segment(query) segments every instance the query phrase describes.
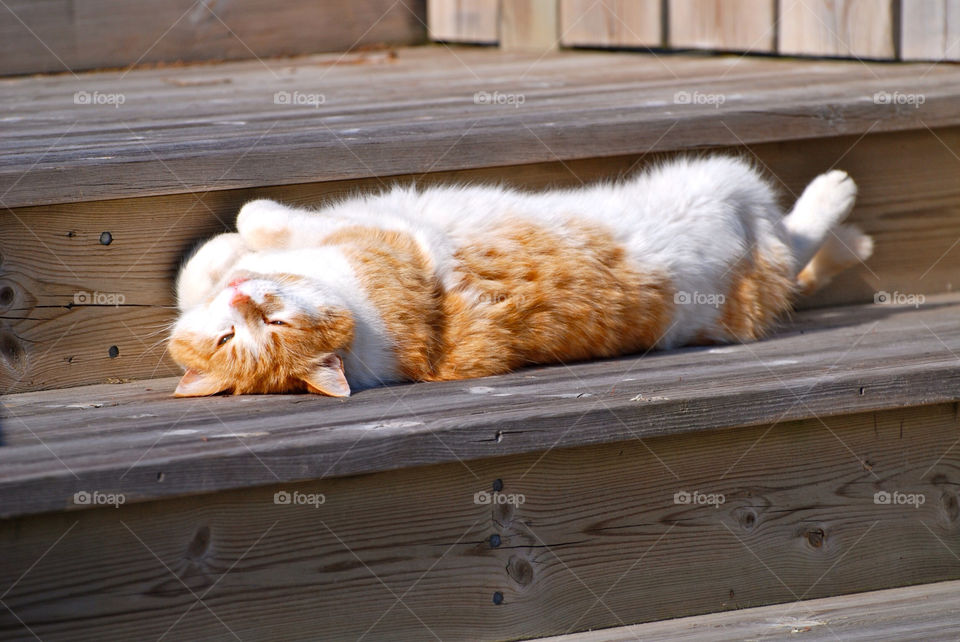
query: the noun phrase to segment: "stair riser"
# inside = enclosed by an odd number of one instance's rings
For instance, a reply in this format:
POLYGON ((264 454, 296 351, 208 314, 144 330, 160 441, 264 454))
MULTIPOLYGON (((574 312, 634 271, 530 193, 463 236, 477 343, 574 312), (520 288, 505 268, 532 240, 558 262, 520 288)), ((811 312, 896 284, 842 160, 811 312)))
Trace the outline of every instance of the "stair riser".
MULTIPOLYGON (((319 203, 325 198, 358 189, 376 189, 394 179, 369 179, 335 182, 21 208, 0 214, 0 389, 16 392, 101 382, 114 378, 158 377, 178 372, 163 353, 163 328, 174 318, 172 282, 181 258, 194 243, 231 225, 241 203, 256 197, 270 197, 293 203, 319 203), (84 294, 101 293, 100 306, 82 305, 84 294), (109 231, 111 243, 103 245, 104 233, 109 231)), ((760 161, 775 174, 788 201, 814 176, 835 164, 849 171, 860 185, 860 198, 852 219, 875 237, 876 249, 868 268, 851 269, 820 294, 800 302, 800 307, 870 301, 876 292, 931 293, 952 289, 960 266, 960 250, 951 250, 952 241, 960 236, 960 171, 947 145, 960 149, 960 128, 928 130, 764 144, 752 147, 760 161)), ((430 174, 426 180, 506 180, 522 186, 568 185, 616 175, 638 165, 636 156, 430 174)))
MULTIPOLYGON (((959 430, 955 404, 882 412, 673 436, 332 479, 121 506, 25 517, 0 523, 0 539, 7 561, 0 568, 0 584, 14 587, 3 600, 40 638, 74 640, 161 636, 172 624, 174 637, 194 639, 229 635, 228 627, 243 639, 355 639, 365 633, 372 639, 462 639, 485 640, 541 636, 960 577, 954 554, 960 535, 958 496, 960 453, 950 449, 959 430), (924 495, 920 507, 876 504, 874 494, 881 490, 924 495), (501 479, 503 494, 524 497, 515 504, 475 504, 475 493, 491 489, 501 479), (274 493, 324 494, 321 506, 275 505, 274 493), (724 496, 718 507, 675 502, 680 491, 724 496), (217 616, 198 604, 192 589, 217 616)), ((0 617, 0 638, 25 632, 9 613, 0 617)))

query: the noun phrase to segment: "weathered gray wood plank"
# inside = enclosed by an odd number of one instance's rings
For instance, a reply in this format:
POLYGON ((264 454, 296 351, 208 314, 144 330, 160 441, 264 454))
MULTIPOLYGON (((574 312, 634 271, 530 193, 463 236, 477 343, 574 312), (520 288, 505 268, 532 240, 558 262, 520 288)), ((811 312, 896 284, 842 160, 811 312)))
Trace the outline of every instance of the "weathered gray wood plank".
MULTIPOLYGON (((353 476, 264 486, 146 503, 136 503, 0 520, 0 586, 9 587, 0 615, 0 638, 29 637, 22 620, 43 640, 158 639, 229 639, 256 640, 506 640, 605 627, 920 583, 960 579, 960 515, 957 492, 960 469, 957 416, 953 403, 932 406, 685 434, 353 476), (925 497, 921 506, 875 502, 879 490, 925 497), (474 494, 496 488, 515 503, 477 503, 474 494), (683 491, 713 497, 717 505, 676 498, 683 491), (300 501, 275 504, 275 494, 286 492, 300 501), (311 494, 318 505, 302 503, 311 494)), ((84 477, 84 490, 114 491, 84 477)), ((197 475, 216 473, 202 461, 196 461, 197 475)), ((158 487, 173 481, 169 475, 151 482, 158 487)), ((792 612, 802 618, 808 612, 798 603, 792 612)))
POLYGON ((0 192, 7 207, 382 176, 729 145, 945 126, 960 122, 955 106, 960 90, 960 69, 944 65, 918 73, 921 67, 741 58, 694 58, 594 52, 527 54, 431 47, 401 50, 395 57, 384 52, 300 59, 112 73, 0 80, 0 192), (923 95, 922 107, 873 99, 881 91, 923 95))
POLYGON ((885 642, 900 642, 907 639, 926 640, 956 640, 960 635, 960 622, 956 611, 960 598, 960 581, 951 581, 811 600, 791 604, 760 607, 547 638, 539 638, 543 642, 602 642, 695 640, 699 642, 737 641, 751 639, 777 640, 793 638, 802 633, 802 640, 831 640, 885 642))
POLYGON ((329 476, 342 476, 457 460, 467 461, 495 456, 785 420, 949 402, 960 399, 960 327, 956 322, 960 296, 931 297, 918 309, 879 304, 807 311, 775 337, 755 344, 680 350, 585 364, 526 369, 510 375, 462 382, 402 385, 364 391, 346 400, 303 395, 172 400, 173 379, 9 395, 3 400, 5 448, 0 448, 0 516, 69 509, 74 492, 87 487, 123 491, 132 501, 329 476))
POLYGON ((6 0, 0 10, 0 75, 74 72, 88 69, 125 67, 138 63, 249 59, 345 50, 378 44, 405 45, 418 44, 425 40, 426 0, 327 0, 321 3, 305 0, 265 3, 254 0, 205 1, 175 0, 152 2, 117 0, 6 0))

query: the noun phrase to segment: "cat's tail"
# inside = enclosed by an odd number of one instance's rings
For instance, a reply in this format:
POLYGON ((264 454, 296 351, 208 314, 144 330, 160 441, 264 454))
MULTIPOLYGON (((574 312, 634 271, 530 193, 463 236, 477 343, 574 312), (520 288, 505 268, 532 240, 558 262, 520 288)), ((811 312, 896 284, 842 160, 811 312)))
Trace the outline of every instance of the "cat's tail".
POLYGON ((866 261, 873 253, 873 239, 854 225, 839 225, 831 231, 823 244, 797 276, 798 292, 803 295, 809 295, 825 286, 838 274, 860 262, 866 261))
POLYGON ((857 195, 857 185, 844 171, 834 170, 819 176, 808 185, 784 221, 794 259, 794 269, 801 292, 810 293, 824 286, 837 274, 859 262, 866 260, 872 254, 873 246, 872 239, 853 225, 841 225, 852 209, 857 195))

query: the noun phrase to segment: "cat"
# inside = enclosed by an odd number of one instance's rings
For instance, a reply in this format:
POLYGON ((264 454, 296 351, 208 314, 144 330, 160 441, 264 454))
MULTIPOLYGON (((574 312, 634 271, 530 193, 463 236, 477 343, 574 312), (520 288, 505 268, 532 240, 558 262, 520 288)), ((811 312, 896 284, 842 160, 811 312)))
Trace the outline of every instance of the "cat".
POLYGON ((377 194, 359 195, 310 211, 267 200, 249 201, 237 214, 237 232, 218 235, 202 245, 183 267, 176 282, 180 315, 169 340, 170 354, 185 370, 175 396, 307 392, 339 397, 388 382, 456 380, 500 374, 528 365, 579 361, 689 345, 751 341, 762 337, 790 307, 796 294, 812 292, 842 270, 871 256, 873 241, 854 226, 840 225, 854 205, 858 187, 846 173, 835 169, 814 179, 784 217, 770 182, 741 157, 717 156, 676 158, 619 181, 532 193, 494 186, 395 187, 377 194))

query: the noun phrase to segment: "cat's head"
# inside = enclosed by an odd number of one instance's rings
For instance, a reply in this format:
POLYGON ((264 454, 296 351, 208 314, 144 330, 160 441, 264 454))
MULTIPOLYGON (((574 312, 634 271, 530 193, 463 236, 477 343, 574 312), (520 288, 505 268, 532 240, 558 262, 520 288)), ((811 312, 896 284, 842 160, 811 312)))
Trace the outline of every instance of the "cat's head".
POLYGON ((339 354, 349 347, 353 339, 354 323, 351 313, 333 293, 318 291, 316 285, 301 277, 285 275, 262 275, 239 273, 228 276, 223 287, 214 292, 208 300, 185 312, 175 325, 169 343, 170 354, 186 371, 176 389, 175 396, 205 396, 227 391, 238 394, 277 393, 306 391, 333 396, 348 396, 350 392, 339 354))

